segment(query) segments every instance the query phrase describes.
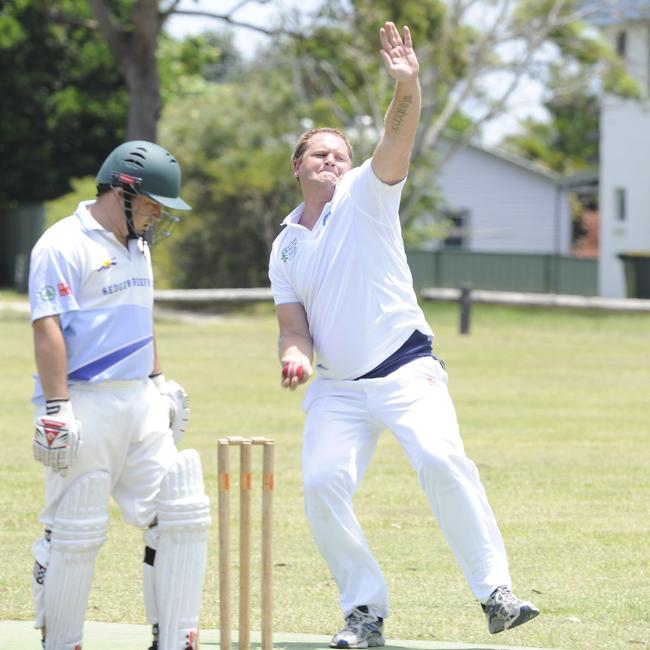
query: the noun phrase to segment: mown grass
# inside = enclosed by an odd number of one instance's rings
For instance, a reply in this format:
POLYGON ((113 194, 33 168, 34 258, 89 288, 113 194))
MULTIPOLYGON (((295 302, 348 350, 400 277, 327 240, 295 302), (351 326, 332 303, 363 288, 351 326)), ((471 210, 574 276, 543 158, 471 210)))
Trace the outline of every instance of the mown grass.
MULTIPOLYGON (((498 642, 514 645, 572 649, 643 649, 650 641, 650 316, 477 307, 473 311, 471 336, 458 335, 456 305, 427 305, 427 316, 437 334, 436 351, 445 361, 468 455, 476 462, 506 541, 516 593, 535 600, 543 614, 530 624, 499 636, 498 642)), ((222 435, 268 435, 277 441, 274 523, 274 625, 277 631, 331 634, 341 625, 336 589, 314 546, 304 521, 300 479, 301 395, 281 391, 275 351, 276 326, 271 309, 263 307, 246 314, 231 314, 217 322, 193 324, 160 320, 157 332, 166 374, 185 386, 191 397, 193 423, 181 446, 199 448, 216 521, 216 440, 222 435)), ((355 500, 371 546, 390 583, 393 613, 387 623, 388 637, 490 643, 485 621, 438 530, 412 472, 390 434, 384 434, 366 479, 355 500)), ((0 402, 2 421, 0 473, 0 619, 30 619, 31 542, 41 533, 37 517, 41 501, 41 471, 31 458, 31 333, 27 315, 0 312, 0 334, 3 345, 0 402)), ((88 616, 96 621, 144 622, 140 585, 141 533, 126 526, 112 507, 110 539, 100 552, 88 616)), ((210 531, 209 562, 201 624, 218 628, 217 524, 210 531)), ((254 628, 260 625, 254 608, 254 628)))

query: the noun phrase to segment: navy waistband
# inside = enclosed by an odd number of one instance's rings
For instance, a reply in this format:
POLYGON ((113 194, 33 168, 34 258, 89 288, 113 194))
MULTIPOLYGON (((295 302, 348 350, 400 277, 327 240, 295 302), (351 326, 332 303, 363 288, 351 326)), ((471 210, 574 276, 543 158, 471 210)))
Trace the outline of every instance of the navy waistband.
POLYGON ((432 352, 432 337, 415 330, 413 333, 400 348, 377 366, 367 373, 354 380, 385 377, 404 365, 418 358, 425 357, 431 357, 436 358, 432 352))

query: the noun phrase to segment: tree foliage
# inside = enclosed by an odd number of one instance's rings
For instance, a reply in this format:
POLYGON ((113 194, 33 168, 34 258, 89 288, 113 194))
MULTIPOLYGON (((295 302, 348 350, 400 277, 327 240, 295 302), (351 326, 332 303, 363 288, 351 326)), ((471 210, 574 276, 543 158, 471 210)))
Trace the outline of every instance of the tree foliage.
MULTIPOLYGON (((420 62, 423 98, 422 117, 412 156, 413 163, 401 210, 404 228, 436 218, 439 199, 435 185, 439 170, 454 152, 480 133, 481 126, 506 111, 510 100, 522 81, 534 79, 547 83, 553 72, 554 62, 559 58, 567 71, 576 67, 588 82, 617 93, 634 96, 635 88, 621 62, 588 23, 589 15, 581 2, 574 0, 519 0, 515 2, 496 0, 453 2, 436 0, 326 0, 315 22, 290 47, 295 63, 293 67, 294 86, 306 117, 311 116, 318 127, 332 114, 335 124, 349 128, 362 157, 370 154, 383 123, 383 116, 392 92, 392 83, 384 73, 377 52, 377 30, 386 18, 410 26, 420 62)), ((592 12, 600 4, 596 1, 589 6, 592 12)))
MULTIPOLYGON (((575 63, 587 80, 602 79, 607 70, 623 74, 593 30, 587 28, 573 1, 561 0, 542 6, 534 2, 445 2, 438 0, 326 0, 312 21, 292 23, 288 16, 287 28, 294 36, 277 34, 249 65, 237 64, 237 72, 206 86, 205 93, 170 101, 163 115, 160 135, 181 160, 189 199, 196 209, 171 242, 177 285, 198 287, 267 285, 266 269, 270 245, 284 216, 301 200, 290 170, 289 156, 297 135, 311 126, 335 126, 343 128, 353 140, 356 164, 373 152, 393 88, 378 56, 378 28, 387 17, 411 27, 420 63, 423 94, 422 118, 402 206, 405 236, 412 242, 436 229, 441 198, 436 185, 437 171, 449 156, 478 132, 483 122, 505 110, 509 98, 524 75, 547 80, 552 66, 543 55, 551 47, 560 53, 567 68, 575 63), (480 5, 488 12, 483 23, 468 12, 480 5), (493 83, 496 73, 506 78, 506 85, 493 83)), ((574 118, 564 105, 555 108, 568 127, 561 137, 569 140, 568 123, 574 118)))
MULTIPOLYGON (((157 129, 162 107, 160 79, 157 51, 165 22, 174 14, 186 14, 205 17, 234 25, 245 25, 235 20, 235 15, 245 4, 264 4, 269 0, 242 0, 224 14, 211 11, 179 9, 180 0, 89 0, 99 31, 105 40, 125 78, 129 95, 127 138, 157 141, 157 129)), ((273 33, 262 27, 256 27, 259 32, 273 33)))
POLYGON ((239 82, 214 84, 202 95, 185 97, 167 105, 161 125, 161 136, 178 158, 183 171, 184 193, 193 208, 168 244, 173 262, 173 282, 176 286, 207 287, 263 286, 268 284, 267 267, 270 246, 280 227, 281 220, 299 200, 298 188, 291 173, 290 152, 294 137, 300 127, 291 92, 282 75, 272 68, 269 59, 263 68, 250 67, 239 82))
POLYGON ((71 178, 95 172, 106 153, 123 137, 127 99, 123 79, 114 64, 106 47, 83 22, 89 15, 87 4, 82 0, 69 0, 64 4, 77 16, 74 23, 58 23, 52 20, 52 11, 60 4, 50 0, 13 0, 0 10, 0 72, 3 80, 0 101, 0 157, 2 164, 0 187, 0 204, 22 201, 38 201, 60 196, 69 190, 71 178))
MULTIPOLYGON (((378 55, 378 27, 386 18, 411 27, 420 63, 423 94, 422 120, 413 152, 413 163, 402 207, 404 228, 411 237, 414 226, 436 218, 440 200, 435 183, 438 171, 455 149, 479 132, 482 124, 503 112, 522 78, 549 79, 549 47, 568 69, 577 64, 584 74, 622 92, 632 92, 619 62, 585 22, 580 2, 572 0, 324 0, 313 18, 289 16, 277 29, 258 28, 270 35, 269 44, 248 63, 240 59, 227 35, 193 37, 178 43, 161 32, 165 20, 180 8, 177 0, 70 0, 14 0, 15 6, 47 11, 58 20, 40 20, 52 31, 99 28, 115 59, 109 69, 119 81, 119 66, 128 88, 130 117, 126 137, 157 139, 161 107, 160 142, 179 156, 185 180, 184 192, 196 210, 168 245, 173 253, 176 285, 205 287, 266 284, 266 266, 270 244, 283 217, 300 199, 290 170, 289 153, 297 135, 310 126, 342 126, 354 140, 358 163, 373 151, 393 87, 378 55)), ((73 105, 78 98, 75 84, 64 83, 58 88, 58 111, 73 105)), ((0 34, 0 44, 16 42, 22 31, 22 22, 9 20, 0 34)), ((98 60, 101 42, 87 39, 95 56, 85 55, 84 63, 98 60)), ((210 13, 212 17, 233 25, 232 15, 210 13)), ((73 51, 66 52, 68 75, 76 60, 73 51)), ((78 124, 68 141, 74 145, 83 126, 78 124)), ((84 81, 90 89, 95 76, 84 81)))
POLYGON ((505 138, 502 144, 505 148, 521 156, 539 163, 554 171, 564 174, 570 173, 597 166, 599 157, 599 147, 600 99, 583 85, 573 86, 570 93, 559 92, 550 94, 544 105, 549 116, 547 120, 528 118, 522 121, 520 131, 505 138))

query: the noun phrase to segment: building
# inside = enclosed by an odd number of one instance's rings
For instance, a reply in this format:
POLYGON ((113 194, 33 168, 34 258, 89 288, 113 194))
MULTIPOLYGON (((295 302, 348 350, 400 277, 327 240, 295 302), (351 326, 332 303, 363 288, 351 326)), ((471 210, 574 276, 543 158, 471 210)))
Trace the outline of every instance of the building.
POLYGON ((586 187, 592 193, 596 176, 564 177, 518 156, 472 143, 455 151, 442 165, 437 177, 443 214, 451 220, 453 227, 446 239, 431 245, 408 248, 407 254, 416 287, 452 287, 470 286, 476 289, 591 295, 597 295, 597 261, 586 255, 579 259, 572 252, 573 227, 569 196, 586 187))
POLYGON ((562 176, 515 155, 473 144, 456 151, 441 170, 438 180, 445 207, 445 213, 455 225, 447 244, 473 252, 567 254, 571 251, 571 216, 567 189, 562 176))
POLYGON ((640 101, 630 100, 609 96, 603 97, 600 134, 600 220, 599 294, 606 297, 625 297, 628 289, 621 255, 650 256, 650 101, 647 97, 650 93, 650 0, 620 0, 615 9, 599 11, 592 19, 611 46, 625 62, 627 70, 640 84, 645 98, 640 101))

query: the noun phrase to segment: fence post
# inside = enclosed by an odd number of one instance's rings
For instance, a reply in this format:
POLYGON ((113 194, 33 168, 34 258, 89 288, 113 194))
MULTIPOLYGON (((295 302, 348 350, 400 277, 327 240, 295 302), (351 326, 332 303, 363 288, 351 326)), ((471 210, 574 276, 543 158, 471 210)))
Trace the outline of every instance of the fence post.
POLYGON ((460 314, 459 330, 460 334, 469 334, 470 330, 471 297, 471 287, 467 285, 462 285, 460 289, 460 296, 459 300, 460 314))

